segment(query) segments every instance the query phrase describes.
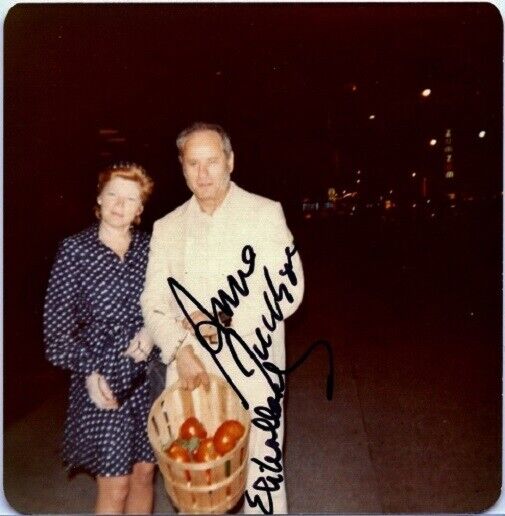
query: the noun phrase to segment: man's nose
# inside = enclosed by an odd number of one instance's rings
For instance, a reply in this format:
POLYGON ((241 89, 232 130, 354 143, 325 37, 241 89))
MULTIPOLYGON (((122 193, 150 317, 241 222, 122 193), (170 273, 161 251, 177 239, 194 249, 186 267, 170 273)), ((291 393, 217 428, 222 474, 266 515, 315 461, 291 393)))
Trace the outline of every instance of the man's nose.
POLYGON ((125 199, 121 197, 117 197, 116 200, 116 204, 120 206, 123 206, 125 203, 125 199))
POLYGON ((206 164, 204 163, 202 163, 198 165, 198 175, 201 176, 206 176, 208 173, 208 168, 206 164))

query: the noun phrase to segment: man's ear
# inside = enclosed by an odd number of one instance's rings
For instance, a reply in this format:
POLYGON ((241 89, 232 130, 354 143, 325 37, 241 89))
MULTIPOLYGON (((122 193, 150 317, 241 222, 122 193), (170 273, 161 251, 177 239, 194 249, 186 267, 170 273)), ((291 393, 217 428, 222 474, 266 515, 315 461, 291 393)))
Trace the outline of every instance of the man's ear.
POLYGON ((227 160, 227 162, 230 175, 233 172, 234 168, 234 155, 233 150, 228 157, 227 160))

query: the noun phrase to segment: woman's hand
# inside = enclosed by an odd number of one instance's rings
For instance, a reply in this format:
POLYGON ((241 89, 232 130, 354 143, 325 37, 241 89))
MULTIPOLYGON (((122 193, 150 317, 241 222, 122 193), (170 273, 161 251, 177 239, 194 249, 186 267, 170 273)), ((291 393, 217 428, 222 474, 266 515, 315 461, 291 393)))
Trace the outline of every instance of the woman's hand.
POLYGON ((203 364, 195 354, 191 345, 186 345, 177 352, 176 359, 176 364, 181 387, 188 390, 193 390, 202 384, 207 389, 210 385, 210 380, 203 364))
POLYGON ((135 336, 130 342, 128 348, 124 351, 124 355, 128 356, 133 359, 136 363, 147 360, 148 357, 154 345, 154 343, 144 326, 135 336))
POLYGON ((105 378, 97 372, 94 372, 86 378, 86 385, 88 392, 90 398, 96 406, 100 409, 110 410, 117 409, 119 405, 110 388, 105 378))

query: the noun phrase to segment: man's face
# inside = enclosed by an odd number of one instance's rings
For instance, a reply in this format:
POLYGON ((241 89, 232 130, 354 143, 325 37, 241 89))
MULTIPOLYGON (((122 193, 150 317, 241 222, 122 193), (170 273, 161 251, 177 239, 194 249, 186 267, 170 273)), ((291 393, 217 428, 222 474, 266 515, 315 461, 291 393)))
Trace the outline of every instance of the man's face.
POLYGON ((214 131, 205 130, 193 133, 188 138, 182 150, 182 155, 180 159, 187 184, 200 203, 210 204, 216 207, 221 203, 227 192, 230 181, 230 175, 233 170, 233 152, 227 157, 224 151, 221 136, 214 131))

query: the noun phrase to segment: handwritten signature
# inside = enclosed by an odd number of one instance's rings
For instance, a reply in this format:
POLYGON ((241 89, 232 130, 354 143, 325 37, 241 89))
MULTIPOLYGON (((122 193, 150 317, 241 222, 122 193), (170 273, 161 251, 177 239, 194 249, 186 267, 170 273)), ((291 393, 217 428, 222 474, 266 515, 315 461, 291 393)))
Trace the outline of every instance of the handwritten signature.
MULTIPOLYGON (((272 344, 272 334, 284 317, 280 304, 283 300, 293 304, 294 299, 286 282, 282 282, 276 287, 267 266, 262 267, 268 290, 262 293, 269 314, 260 316, 265 328, 257 327, 254 332, 259 341, 251 348, 232 327, 226 327, 222 324, 218 315, 220 311, 232 317, 241 300, 249 295, 247 280, 255 272, 256 262, 256 254, 250 244, 242 248, 241 256, 244 268, 237 271, 238 280, 234 275, 227 276, 230 294, 219 288, 216 297, 211 297, 211 313, 173 277, 168 278, 168 284, 180 308, 191 325, 200 344, 209 352, 220 371, 239 397, 244 408, 249 409, 250 404, 221 363, 218 357, 225 344, 228 348, 237 366, 245 377, 250 377, 258 370, 263 376, 273 395, 267 397, 266 405, 259 405, 252 408, 253 415, 251 424, 268 434, 265 444, 270 453, 261 458, 252 457, 251 461, 257 464, 261 473, 271 473, 258 477, 252 484, 252 488, 259 493, 253 496, 246 490, 245 497, 251 508, 257 507, 265 514, 273 514, 273 506, 272 493, 279 490, 283 481, 282 451, 278 439, 278 429, 281 425, 282 405, 285 389, 284 376, 302 364, 317 347, 322 346, 327 349, 329 369, 326 385, 326 398, 331 401, 333 393, 333 358, 331 346, 326 340, 315 341, 298 360, 287 369, 282 370, 269 360, 269 349, 272 344), (180 294, 206 316, 207 319, 194 324, 180 294), (201 333, 200 328, 203 324, 216 327, 218 342, 211 345, 201 333), (258 369, 248 369, 242 362, 237 353, 237 347, 245 351, 258 369), (262 498, 260 493, 265 493, 266 501, 262 498)), ((294 246, 285 248, 286 261, 278 276, 286 277, 292 287, 298 285, 298 279, 293 269, 293 258, 298 250, 294 246)))

